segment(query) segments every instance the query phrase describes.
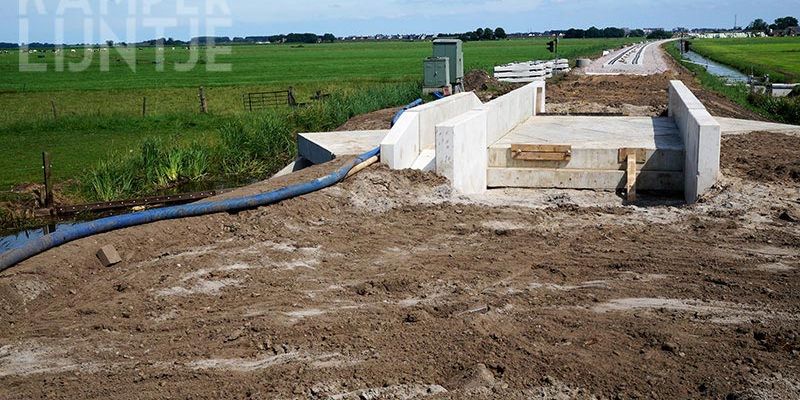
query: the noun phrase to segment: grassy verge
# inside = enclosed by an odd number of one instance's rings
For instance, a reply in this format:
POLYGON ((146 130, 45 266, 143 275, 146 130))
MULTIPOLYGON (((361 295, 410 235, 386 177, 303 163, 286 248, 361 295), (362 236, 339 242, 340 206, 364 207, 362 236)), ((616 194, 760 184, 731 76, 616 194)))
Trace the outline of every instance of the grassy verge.
POLYGON ((796 124, 800 123, 798 116, 800 112, 800 98, 772 98, 768 96, 752 94, 746 84, 729 85, 725 80, 708 72, 703 66, 691 63, 683 62, 680 52, 674 43, 665 45, 665 50, 677 61, 695 75, 698 81, 704 88, 724 96, 743 107, 753 111, 766 118, 779 122, 796 124))
POLYGON ((778 82, 791 83, 800 81, 800 37, 784 37, 780 38, 701 39, 692 41, 692 50, 708 58, 732 67, 746 74, 757 76, 770 75, 772 82, 778 82))
POLYGON ((215 134, 208 140, 180 140, 176 138, 149 138, 136 149, 122 154, 118 153, 100 161, 80 179, 81 194, 88 200, 104 201, 152 194, 161 190, 193 182, 214 181, 242 182, 266 178, 276 172, 296 157, 296 133, 306 131, 329 131, 341 125, 353 116, 393 106, 405 104, 418 97, 419 82, 374 86, 363 89, 337 92, 325 101, 294 109, 265 111, 258 114, 225 118, 215 134))

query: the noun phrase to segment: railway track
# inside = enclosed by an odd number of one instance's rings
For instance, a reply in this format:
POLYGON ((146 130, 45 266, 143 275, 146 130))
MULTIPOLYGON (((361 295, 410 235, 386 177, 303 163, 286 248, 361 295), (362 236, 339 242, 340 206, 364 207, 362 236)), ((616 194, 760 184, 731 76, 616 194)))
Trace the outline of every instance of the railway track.
POLYGON ((630 47, 619 53, 620 54, 612 58, 606 65, 619 65, 623 64, 634 65, 638 65, 642 64, 642 57, 646 49, 649 45, 649 43, 642 43, 630 47))

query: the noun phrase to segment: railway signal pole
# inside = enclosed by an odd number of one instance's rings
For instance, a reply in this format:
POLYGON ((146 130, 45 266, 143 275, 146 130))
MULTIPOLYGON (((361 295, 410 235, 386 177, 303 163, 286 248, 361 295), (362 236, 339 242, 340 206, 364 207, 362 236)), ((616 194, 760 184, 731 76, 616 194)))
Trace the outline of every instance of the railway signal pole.
POLYGON ((559 38, 557 34, 553 41, 551 41, 547 43, 547 47, 550 52, 554 54, 556 59, 558 59, 558 54, 559 38))

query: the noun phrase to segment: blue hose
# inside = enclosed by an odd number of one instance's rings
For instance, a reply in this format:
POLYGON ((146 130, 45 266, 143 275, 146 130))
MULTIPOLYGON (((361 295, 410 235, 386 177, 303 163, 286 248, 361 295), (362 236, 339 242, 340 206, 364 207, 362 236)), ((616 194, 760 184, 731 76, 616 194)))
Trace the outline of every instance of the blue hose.
POLYGON ((403 114, 405 111, 423 104, 423 100, 420 98, 409 104, 402 109, 397 112, 392 119, 391 124, 392 128, 393 127, 403 114))
POLYGON ((195 203, 145 211, 131 214, 109 217, 72 226, 26 243, 24 246, 0 254, 0 273, 23 261, 48 250, 79 239, 106 232, 166 220, 199 216, 224 212, 235 212, 270 205, 288 199, 311 193, 331 186, 345 179, 348 173, 356 166, 375 156, 380 155, 380 147, 361 155, 338 170, 328 175, 309 182, 293 185, 265 193, 233 199, 211 202, 195 203))

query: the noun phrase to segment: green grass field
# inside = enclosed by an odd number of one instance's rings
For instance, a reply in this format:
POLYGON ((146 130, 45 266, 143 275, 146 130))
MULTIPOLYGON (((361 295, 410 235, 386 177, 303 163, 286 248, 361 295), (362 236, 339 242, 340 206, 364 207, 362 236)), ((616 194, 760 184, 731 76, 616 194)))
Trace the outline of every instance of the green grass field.
MULTIPOLYGON (((56 181, 78 178, 99 160, 117 156, 133 150, 148 136, 177 137, 187 140, 215 140, 220 126, 231 119, 245 114, 241 96, 248 92, 296 88, 300 102, 307 101, 315 91, 333 92, 377 85, 421 80, 423 58, 431 54, 431 42, 372 42, 292 46, 288 45, 232 46, 229 55, 217 55, 217 62, 231 64, 231 72, 209 72, 202 63, 189 72, 175 71, 175 63, 187 62, 191 53, 184 48, 165 48, 163 72, 157 71, 155 48, 120 51, 136 54, 136 72, 132 71, 123 54, 112 48, 108 53, 94 52, 92 65, 84 72, 57 72, 55 53, 29 54, 30 63, 47 64, 48 72, 21 72, 19 53, 0 54, 0 145, 0 192, 20 183, 41 182, 41 152, 46 150, 52 153, 56 181), (199 85, 207 88, 210 115, 200 115, 197 96, 199 85), (109 72, 100 71, 100 56, 109 59, 109 72), (143 97, 147 99, 148 117, 141 118, 143 97), (51 102, 56 106, 57 119, 53 117, 51 102)), ((515 61, 551 58, 545 47, 546 39, 465 43, 465 69, 491 69, 494 65, 515 61)), ((627 39, 562 40, 559 56, 567 58, 595 55, 606 49, 641 40, 627 39)), ((78 63, 84 56, 83 49, 74 53, 66 50, 66 63, 78 63)), ((208 60, 205 48, 199 56, 200 60, 208 60)))
POLYGON ((692 40, 692 49, 703 56, 733 67, 744 73, 759 76, 769 74, 773 82, 794 83, 800 82, 800 37, 785 37, 783 38, 714 39, 692 40))

